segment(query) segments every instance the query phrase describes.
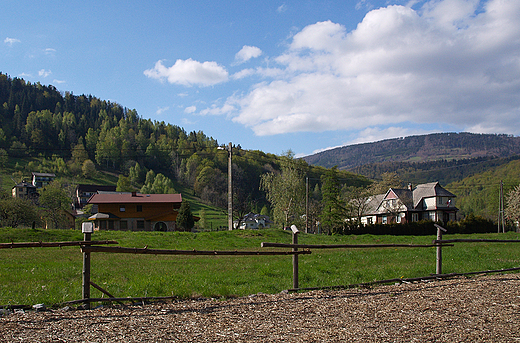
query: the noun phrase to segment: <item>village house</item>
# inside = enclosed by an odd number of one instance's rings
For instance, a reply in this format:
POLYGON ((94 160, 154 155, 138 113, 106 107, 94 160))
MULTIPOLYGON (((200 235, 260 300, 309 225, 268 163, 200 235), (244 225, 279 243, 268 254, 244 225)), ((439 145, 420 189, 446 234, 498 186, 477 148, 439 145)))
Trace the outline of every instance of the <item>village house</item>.
POLYGON ((38 189, 44 188, 45 186, 49 184, 55 179, 56 175, 52 173, 44 173, 32 172, 32 185, 36 187, 38 189))
POLYGON ((98 185, 91 185, 81 184, 76 187, 74 203, 76 209, 81 209, 87 204, 89 199, 95 194, 102 192, 116 192, 116 186, 98 185))
POLYGON ((25 181, 22 181, 14 186, 12 189, 12 196, 16 198, 20 198, 34 201, 37 200, 39 195, 37 191, 37 188, 30 183, 25 181))
POLYGON ((134 192, 130 193, 100 193, 94 194, 87 203, 97 205, 97 212, 88 218, 94 222, 94 230, 118 230, 141 231, 175 231, 177 215, 182 202, 181 194, 141 194, 134 192))
POLYGON ((386 193, 373 196, 367 199, 367 204, 365 213, 361 218, 361 223, 365 225, 369 224, 378 223, 386 224, 394 222, 398 223, 415 222, 422 220, 427 220, 447 222, 456 220, 456 214, 458 210, 454 204, 455 195, 445 189, 437 182, 417 185, 414 189, 411 184, 407 189, 390 188, 386 193))

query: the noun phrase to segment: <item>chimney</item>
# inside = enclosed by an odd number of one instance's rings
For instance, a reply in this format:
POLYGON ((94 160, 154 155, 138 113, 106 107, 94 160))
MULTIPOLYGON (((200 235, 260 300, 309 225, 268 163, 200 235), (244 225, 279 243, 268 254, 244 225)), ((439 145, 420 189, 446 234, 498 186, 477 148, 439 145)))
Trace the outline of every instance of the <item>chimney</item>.
POLYGON ((132 197, 136 197, 137 196, 135 191, 134 190, 131 194, 132 197))
POLYGON ((412 183, 408 183, 408 188, 411 192, 413 190, 412 183))

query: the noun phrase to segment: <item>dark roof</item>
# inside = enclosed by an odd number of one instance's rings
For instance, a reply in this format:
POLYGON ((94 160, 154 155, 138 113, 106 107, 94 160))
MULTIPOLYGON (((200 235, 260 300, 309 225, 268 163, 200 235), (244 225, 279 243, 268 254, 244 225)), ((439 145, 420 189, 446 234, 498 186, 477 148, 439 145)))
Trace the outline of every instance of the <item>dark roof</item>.
POLYGON ((432 183, 421 184, 417 185, 413 192, 413 196, 415 208, 419 204, 421 200, 425 198, 436 197, 457 197, 452 193, 445 189, 437 182, 430 182, 432 183))
POLYGON ((182 202, 182 198, 181 194, 150 194, 128 193, 103 193, 101 194, 95 194, 89 199, 88 203, 93 204, 110 204, 114 203, 121 204, 128 204, 135 203, 139 204, 146 203, 175 203, 180 205, 182 202))
POLYGON ((31 183, 25 181, 21 181, 23 182, 16 184, 13 188, 17 187, 18 188, 26 187, 27 188, 36 188, 36 186, 35 186, 31 183))
POLYGON ((57 176, 53 173, 44 173, 32 172, 33 177, 34 176, 49 177, 54 177, 57 176))
POLYGON ((408 189, 390 188, 386 194, 379 194, 372 197, 367 200, 370 202, 366 213, 376 212, 376 209, 380 206, 382 202, 392 191, 396 196, 407 208, 409 210, 416 209, 420 203, 424 198, 439 197, 455 197, 457 196, 442 187, 439 182, 432 182, 430 183, 420 184, 416 186, 416 188, 412 190, 408 189))

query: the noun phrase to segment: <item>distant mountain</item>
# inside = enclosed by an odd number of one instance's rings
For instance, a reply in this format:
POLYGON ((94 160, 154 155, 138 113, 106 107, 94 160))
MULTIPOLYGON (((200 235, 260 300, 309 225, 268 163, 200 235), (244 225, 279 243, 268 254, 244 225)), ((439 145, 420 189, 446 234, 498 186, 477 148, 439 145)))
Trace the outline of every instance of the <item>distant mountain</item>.
POLYGON ((441 133, 406 137, 346 146, 325 151, 302 158, 310 164, 330 168, 337 165, 338 169, 353 171, 358 167, 373 164, 403 162, 414 163, 438 161, 447 161, 483 158, 485 160, 496 158, 508 158, 515 155, 520 155, 520 137, 501 134, 476 134, 462 132, 464 133, 441 133))

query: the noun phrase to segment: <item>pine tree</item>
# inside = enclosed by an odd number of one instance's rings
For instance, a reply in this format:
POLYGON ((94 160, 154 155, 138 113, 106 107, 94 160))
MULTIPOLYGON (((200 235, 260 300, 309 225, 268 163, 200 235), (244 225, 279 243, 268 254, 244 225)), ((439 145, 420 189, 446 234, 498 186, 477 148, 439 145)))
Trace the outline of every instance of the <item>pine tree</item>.
POLYGON ((194 225, 194 219, 191 210, 189 202, 185 201, 183 201, 179 210, 179 212, 177 216, 177 221, 176 219, 177 227, 182 231, 191 231, 194 225))

